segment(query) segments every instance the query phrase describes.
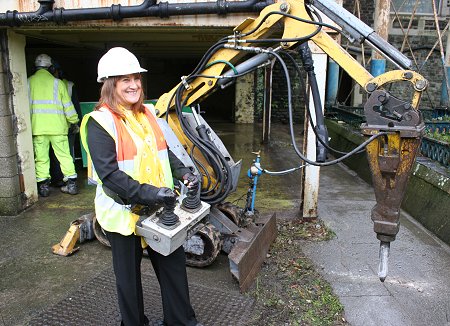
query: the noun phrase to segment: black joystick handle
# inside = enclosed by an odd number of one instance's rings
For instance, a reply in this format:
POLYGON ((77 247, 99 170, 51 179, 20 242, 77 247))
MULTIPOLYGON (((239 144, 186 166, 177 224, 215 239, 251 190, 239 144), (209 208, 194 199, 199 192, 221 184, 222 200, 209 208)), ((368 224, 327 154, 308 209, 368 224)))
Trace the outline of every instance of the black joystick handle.
POLYGON ((164 225, 167 226, 172 226, 178 223, 179 222, 179 218, 174 212, 175 207, 176 205, 176 201, 172 202, 174 203, 164 203, 164 207, 162 212, 159 218, 159 222, 164 225))
POLYGON ((198 209, 201 205, 201 200, 200 202, 199 194, 200 184, 198 183, 187 190, 186 197, 183 199, 182 204, 183 208, 187 209, 188 210, 194 210, 198 209))

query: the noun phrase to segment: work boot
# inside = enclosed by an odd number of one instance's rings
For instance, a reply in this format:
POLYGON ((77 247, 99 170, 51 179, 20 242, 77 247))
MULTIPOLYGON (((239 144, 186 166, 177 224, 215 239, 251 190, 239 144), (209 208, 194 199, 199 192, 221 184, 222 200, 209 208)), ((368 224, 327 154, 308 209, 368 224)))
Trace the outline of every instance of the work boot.
POLYGON ((48 197, 50 193, 50 189, 49 188, 50 184, 50 180, 48 179, 40 182, 38 182, 38 192, 41 197, 48 197))
POLYGON ((78 189, 76 183, 77 178, 69 178, 65 186, 61 187, 61 192, 69 194, 74 195, 78 194, 78 189))

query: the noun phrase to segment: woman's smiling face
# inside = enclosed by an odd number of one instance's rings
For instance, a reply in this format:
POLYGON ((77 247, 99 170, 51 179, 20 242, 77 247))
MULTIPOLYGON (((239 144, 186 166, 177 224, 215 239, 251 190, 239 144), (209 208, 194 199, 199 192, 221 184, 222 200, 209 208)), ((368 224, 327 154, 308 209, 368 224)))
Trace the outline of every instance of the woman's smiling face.
POLYGON ((133 104, 138 102, 142 91, 141 78, 141 74, 130 74, 128 75, 121 76, 119 80, 117 80, 115 88, 116 92, 116 96, 118 97, 118 102, 122 105, 127 109, 131 109, 133 104))

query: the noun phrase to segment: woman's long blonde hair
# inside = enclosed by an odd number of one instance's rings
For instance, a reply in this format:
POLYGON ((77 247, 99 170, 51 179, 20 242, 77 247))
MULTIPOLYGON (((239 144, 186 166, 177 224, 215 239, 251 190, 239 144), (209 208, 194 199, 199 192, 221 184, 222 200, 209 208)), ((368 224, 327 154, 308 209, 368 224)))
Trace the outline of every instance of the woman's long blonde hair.
MULTIPOLYGON (((124 76, 114 76, 106 79, 103 83, 100 93, 100 98, 94 109, 94 110, 98 110, 102 107, 107 106, 110 110, 121 118, 124 118, 124 114, 118 109, 119 103, 116 96, 115 89, 117 81, 121 79, 124 76)), ((132 109, 133 113, 141 112, 141 113, 145 112, 145 108, 143 104, 144 98, 144 93, 141 87, 141 92, 139 100, 134 104, 132 105, 132 109)))

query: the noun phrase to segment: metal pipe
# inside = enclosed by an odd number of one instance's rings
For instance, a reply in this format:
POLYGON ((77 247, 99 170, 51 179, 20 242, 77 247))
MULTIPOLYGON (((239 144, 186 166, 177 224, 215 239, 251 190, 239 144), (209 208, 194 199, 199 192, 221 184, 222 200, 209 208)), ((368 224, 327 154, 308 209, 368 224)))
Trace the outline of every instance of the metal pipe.
POLYGON ((36 12, 36 15, 40 15, 44 13, 52 10, 55 1, 53 0, 38 0, 38 1, 40 4, 40 6, 36 12))
POLYGON ((17 27, 23 25, 28 25, 52 22, 61 24, 72 21, 100 20, 111 19, 115 21, 119 21, 125 18, 154 17, 167 18, 171 16, 202 14, 211 14, 224 15, 230 13, 258 12, 275 1, 271 0, 258 0, 236 1, 217 0, 216 2, 180 3, 173 4, 166 2, 160 2, 156 5, 156 0, 144 0, 142 4, 133 6, 112 5, 109 7, 104 7, 75 9, 53 8, 54 0, 38 0, 40 4, 40 8, 35 12, 26 12, 20 13, 15 10, 4 13, 0 13, 0 26, 6 26, 17 27))
POLYGON ((330 58, 329 59, 327 69, 327 73, 326 102, 326 106, 331 106, 335 104, 336 103, 339 86, 339 66, 335 61, 330 58))
POLYGON ((235 71, 233 70, 231 69, 223 74, 223 78, 218 80, 217 85, 223 89, 227 87, 230 83, 235 81, 235 78, 231 77, 236 74, 235 72, 236 70, 237 74, 243 74, 248 72, 257 67, 270 60, 270 55, 267 53, 260 53, 241 63, 235 67, 235 71))

